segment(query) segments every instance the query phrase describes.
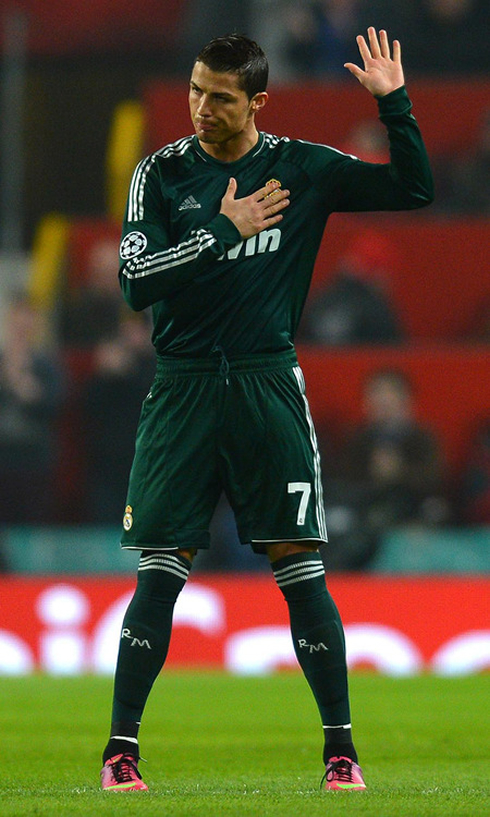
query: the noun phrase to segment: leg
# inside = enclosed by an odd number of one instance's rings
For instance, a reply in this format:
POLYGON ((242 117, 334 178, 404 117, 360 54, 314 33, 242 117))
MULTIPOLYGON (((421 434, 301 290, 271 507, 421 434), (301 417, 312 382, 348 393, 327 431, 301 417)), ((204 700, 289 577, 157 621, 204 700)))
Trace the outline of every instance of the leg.
POLYGON ((297 365, 288 368, 235 379, 230 384, 228 400, 231 427, 241 429, 229 442, 230 460, 226 485, 235 514, 241 542, 250 542, 256 552, 267 552, 277 582, 288 604, 294 648, 300 664, 316 699, 324 727, 326 764, 333 758, 344 758, 351 768, 355 765, 356 753, 352 742, 344 636, 338 611, 326 587, 323 563, 317 549, 320 542, 327 542, 319 452, 311 416, 305 394, 303 374, 297 365))
POLYGON ((209 547, 209 523, 221 490, 216 462, 214 438, 216 395, 216 378, 210 377, 207 382, 199 372, 174 379, 171 371, 156 378, 143 406, 136 437, 135 455, 130 475, 121 543, 124 548, 142 549, 136 591, 124 617, 115 676, 111 733, 103 755, 102 789, 122 789, 141 788, 136 765, 139 757, 138 731, 148 696, 166 658, 170 640, 174 605, 187 579, 196 549, 209 547))
POLYGON ((170 639, 174 606, 189 574, 195 550, 184 549, 177 551, 142 551, 139 568, 137 588, 124 617, 117 665, 115 675, 111 735, 103 755, 103 762, 120 754, 129 754, 137 761, 139 757, 138 732, 144 708, 152 686, 166 659, 170 639))
POLYGON ((325 742, 323 759, 326 765, 332 757, 345 757, 357 763, 357 755, 352 741, 344 633, 338 610, 326 587, 323 563, 314 542, 276 543, 267 545, 267 551, 275 578, 288 604, 293 642, 298 661, 311 688, 318 706, 323 725, 325 742))

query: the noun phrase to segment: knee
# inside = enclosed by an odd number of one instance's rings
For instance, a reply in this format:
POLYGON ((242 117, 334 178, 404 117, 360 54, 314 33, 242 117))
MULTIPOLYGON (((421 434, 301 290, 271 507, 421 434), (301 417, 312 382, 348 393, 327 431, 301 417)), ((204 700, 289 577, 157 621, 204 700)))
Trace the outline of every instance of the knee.
POLYGON ((192 563, 195 556, 197 552, 197 548, 187 548, 183 549, 179 549, 177 552, 178 554, 192 563))
POLYGON ((318 543, 311 541, 305 541, 300 543, 288 542, 271 543, 266 546, 267 553, 270 563, 274 562, 284 557, 304 552, 313 552, 318 551, 318 543))

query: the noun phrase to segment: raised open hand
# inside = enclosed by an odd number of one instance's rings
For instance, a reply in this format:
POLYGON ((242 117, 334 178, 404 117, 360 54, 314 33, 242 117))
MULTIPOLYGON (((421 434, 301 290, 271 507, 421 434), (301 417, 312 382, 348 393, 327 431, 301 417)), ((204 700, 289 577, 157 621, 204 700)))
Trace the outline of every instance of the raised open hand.
POLYGON ((358 35, 356 40, 364 65, 364 70, 351 62, 344 65, 359 81, 366 88, 375 96, 384 96, 404 84, 404 76, 401 61, 401 46, 398 40, 393 40, 393 56, 391 56, 390 46, 386 30, 379 31, 379 40, 375 27, 368 27, 368 44, 363 35, 358 35))

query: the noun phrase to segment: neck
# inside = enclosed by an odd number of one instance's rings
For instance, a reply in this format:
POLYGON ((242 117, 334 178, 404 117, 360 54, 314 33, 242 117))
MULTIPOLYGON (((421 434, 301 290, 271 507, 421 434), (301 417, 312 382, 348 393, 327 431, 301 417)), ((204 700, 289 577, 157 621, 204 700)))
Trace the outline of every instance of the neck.
POLYGON ((225 162, 233 162, 238 160, 252 149, 257 143, 260 135, 255 127, 250 132, 246 133, 243 132, 236 136, 222 143, 209 143, 199 140, 200 146, 207 154, 216 159, 225 162))

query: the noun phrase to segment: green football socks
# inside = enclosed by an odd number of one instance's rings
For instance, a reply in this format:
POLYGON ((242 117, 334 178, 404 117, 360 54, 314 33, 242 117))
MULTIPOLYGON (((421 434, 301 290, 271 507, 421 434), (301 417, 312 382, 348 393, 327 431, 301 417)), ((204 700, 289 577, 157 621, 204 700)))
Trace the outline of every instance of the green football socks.
POLYGON ((151 689, 166 659, 170 640, 174 605, 189 575, 191 564, 187 559, 173 553, 144 551, 140 559, 136 591, 124 617, 114 683, 111 738, 103 754, 104 761, 118 753, 125 752, 138 756, 138 730, 144 708, 151 689))
POLYGON ((324 728, 325 744, 324 756, 325 762, 332 756, 346 756, 357 762, 357 756, 352 743, 345 644, 343 628, 338 610, 326 586, 323 562, 318 552, 302 552, 274 561, 271 569, 288 605, 292 637, 296 656, 316 700, 324 728))

